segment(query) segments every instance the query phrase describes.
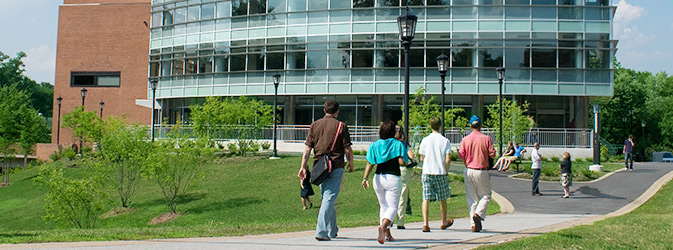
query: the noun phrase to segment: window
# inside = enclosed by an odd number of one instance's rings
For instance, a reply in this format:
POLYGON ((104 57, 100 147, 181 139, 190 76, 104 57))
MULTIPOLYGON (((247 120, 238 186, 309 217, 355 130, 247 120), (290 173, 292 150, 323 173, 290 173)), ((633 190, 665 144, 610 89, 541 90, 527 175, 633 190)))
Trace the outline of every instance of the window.
POLYGON ((85 86, 100 87, 120 87, 120 72, 71 72, 71 87, 85 86))

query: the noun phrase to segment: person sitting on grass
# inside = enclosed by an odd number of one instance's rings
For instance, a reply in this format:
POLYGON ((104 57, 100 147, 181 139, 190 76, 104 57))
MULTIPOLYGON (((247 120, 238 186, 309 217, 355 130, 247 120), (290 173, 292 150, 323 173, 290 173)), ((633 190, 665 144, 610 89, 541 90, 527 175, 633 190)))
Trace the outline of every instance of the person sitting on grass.
POLYGON ((570 155, 568 152, 564 152, 563 155, 563 160, 561 164, 560 163, 559 168, 561 168, 561 184, 564 190, 564 196, 561 198, 569 198, 570 195, 569 188, 572 184, 572 164, 570 159, 570 155))
POLYGON ((513 156, 509 156, 504 155, 498 159, 498 160, 494 165, 494 169, 498 168, 498 171, 505 171, 508 169, 512 162, 516 161, 516 160, 521 158, 521 154, 527 150, 522 146, 520 146, 518 142, 514 142, 514 148, 515 152, 513 156))
POLYGON ((373 180, 373 187, 379 202, 380 208, 378 234, 377 240, 380 244, 384 244, 384 241, 394 241, 390 229, 397 213, 402 185, 400 166, 405 166, 409 160, 407 152, 407 147, 401 142, 395 139, 396 127, 394 122, 387 120, 382 123, 379 128, 380 139, 370 145, 366 155, 367 163, 364 173, 362 184, 363 188, 367 189, 369 185, 368 177, 374 165, 376 165, 375 174, 373 180))

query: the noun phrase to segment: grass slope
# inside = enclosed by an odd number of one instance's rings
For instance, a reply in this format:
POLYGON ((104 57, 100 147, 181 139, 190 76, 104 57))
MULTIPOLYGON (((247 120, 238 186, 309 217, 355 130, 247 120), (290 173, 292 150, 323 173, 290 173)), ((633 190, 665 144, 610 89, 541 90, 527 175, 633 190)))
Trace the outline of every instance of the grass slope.
MULTIPOLYGON (((14 243, 60 241, 120 240, 162 238, 217 236, 229 236, 314 230, 320 203, 319 187, 314 186, 317 195, 312 197, 315 208, 301 211, 299 180, 296 176, 300 161, 298 156, 287 156, 280 160, 269 160, 265 157, 254 157, 225 159, 206 168, 206 179, 188 195, 182 197, 177 209, 184 214, 174 220, 155 226, 147 224, 151 219, 167 211, 156 184, 148 180, 143 180, 131 205, 137 209, 131 213, 99 220, 97 229, 91 230, 72 229, 44 219, 44 187, 33 181, 37 174, 37 169, 30 169, 14 174, 11 185, 0 190, 0 243, 14 243)), ((351 227, 377 224, 379 211, 377 199, 372 188, 365 190, 360 185, 365 162, 357 160, 355 173, 346 173, 337 205, 339 227, 351 227)), ((449 215, 453 217, 466 217, 468 212, 464 194, 464 184, 459 181, 451 181, 453 197, 448 201, 449 215)), ((420 208, 422 194, 420 171, 416 169, 412 179, 411 192, 413 215, 408 217, 407 222, 422 221, 420 208)), ((439 203, 432 203, 430 212, 432 220, 440 220, 439 203)), ((489 214, 499 211, 498 205, 493 201, 489 207, 489 214)), ((80 169, 70 168, 66 173, 75 176, 80 169)), ((113 200, 109 208, 118 206, 119 201, 113 200)))
POLYGON ((664 186, 648 201, 643 205, 630 213, 596 222, 592 225, 583 225, 520 240, 495 246, 485 247, 481 249, 604 249, 673 249, 673 207, 673 181, 664 186))

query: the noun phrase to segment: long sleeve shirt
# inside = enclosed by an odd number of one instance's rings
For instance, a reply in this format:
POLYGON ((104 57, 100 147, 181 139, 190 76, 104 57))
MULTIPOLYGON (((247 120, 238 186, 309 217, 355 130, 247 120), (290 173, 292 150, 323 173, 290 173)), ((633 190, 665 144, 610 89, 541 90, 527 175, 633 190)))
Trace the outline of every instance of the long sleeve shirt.
POLYGON ((531 169, 541 169, 541 155, 540 155, 538 150, 537 149, 533 149, 531 156, 532 164, 531 169))

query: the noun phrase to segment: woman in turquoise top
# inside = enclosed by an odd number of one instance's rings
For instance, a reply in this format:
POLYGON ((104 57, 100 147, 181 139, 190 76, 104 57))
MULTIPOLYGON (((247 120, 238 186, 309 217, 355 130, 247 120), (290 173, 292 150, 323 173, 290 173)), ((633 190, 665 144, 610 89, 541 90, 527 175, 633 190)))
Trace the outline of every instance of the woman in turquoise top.
POLYGON ((367 164, 363 179, 362 184, 365 189, 369 187, 368 177, 374 165, 376 165, 375 175, 373 179, 373 186, 377 196, 380 206, 380 223, 377 240, 381 245, 386 241, 393 241, 394 239, 390 233, 390 229, 397 213, 399 198, 402 185, 400 174, 400 166, 405 166, 408 159, 406 146, 401 142, 394 138, 396 130, 395 123, 389 120, 382 123, 379 131, 380 139, 370 145, 367 155, 367 164))

